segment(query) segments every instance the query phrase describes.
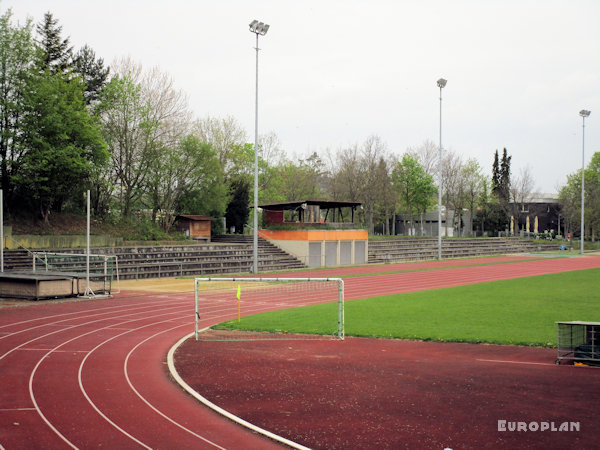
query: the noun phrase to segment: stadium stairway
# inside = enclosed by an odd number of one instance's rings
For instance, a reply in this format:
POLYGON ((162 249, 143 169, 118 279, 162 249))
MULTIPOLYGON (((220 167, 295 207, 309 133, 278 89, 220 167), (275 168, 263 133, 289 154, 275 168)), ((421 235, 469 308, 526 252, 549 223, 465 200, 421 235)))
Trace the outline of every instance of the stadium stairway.
MULTIPOLYGON (((251 235, 250 240, 237 238, 217 237, 216 242, 205 244, 187 244, 163 246, 141 246, 106 248, 92 248, 92 254, 113 255, 118 256, 119 275, 120 279, 135 279, 180 276, 203 276, 250 272, 253 262, 253 245, 251 235)), ((258 263, 260 272, 306 268, 301 262, 263 239, 259 239, 258 263)), ((32 256, 25 250, 6 250, 4 254, 4 263, 5 271, 32 271, 32 256)), ((59 264, 52 267, 53 271, 74 271, 71 264, 63 266, 59 264)), ((84 249, 62 249, 60 250, 47 250, 64 253, 84 254, 84 249)), ((85 260, 81 260, 82 270, 85 271, 85 260)))
MULTIPOLYGON (((442 259, 452 258, 486 256, 493 255, 552 251, 558 251, 561 244, 554 242, 540 243, 529 240, 516 238, 464 238, 459 239, 442 239, 442 259)), ((400 237, 402 238, 378 239, 369 239, 368 263, 382 263, 416 261, 437 259, 438 253, 438 238, 414 238, 400 237)))

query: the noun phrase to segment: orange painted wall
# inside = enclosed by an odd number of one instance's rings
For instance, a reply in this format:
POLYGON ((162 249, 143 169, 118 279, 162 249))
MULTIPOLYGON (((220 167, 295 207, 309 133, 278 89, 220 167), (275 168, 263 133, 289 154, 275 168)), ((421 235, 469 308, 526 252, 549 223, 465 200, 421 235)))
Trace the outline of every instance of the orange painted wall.
POLYGON ((260 230, 259 234, 266 239, 279 240, 308 241, 336 241, 341 240, 345 241, 352 240, 368 240, 368 232, 365 230, 285 230, 260 230))

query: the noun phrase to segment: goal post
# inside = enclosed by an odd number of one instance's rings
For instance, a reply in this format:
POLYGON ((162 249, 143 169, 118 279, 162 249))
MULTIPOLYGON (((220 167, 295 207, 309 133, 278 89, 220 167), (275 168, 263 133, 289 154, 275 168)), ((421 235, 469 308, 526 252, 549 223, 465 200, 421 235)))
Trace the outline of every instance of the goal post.
POLYGON ((195 278, 195 340, 261 340, 284 339, 328 339, 343 340, 345 336, 344 325, 344 284, 342 278, 281 278, 246 277, 242 278, 195 278), (211 323, 219 323, 200 333, 199 324, 200 319, 210 319, 211 323), (300 308, 314 304, 316 308, 300 308))
POLYGON ((52 273, 69 275, 73 276, 75 292, 81 295, 89 295, 90 288, 93 295, 100 294, 111 294, 118 293, 120 289, 118 259, 117 255, 107 255, 80 253, 65 253, 40 251, 32 253, 32 272, 38 274, 45 274, 52 273))

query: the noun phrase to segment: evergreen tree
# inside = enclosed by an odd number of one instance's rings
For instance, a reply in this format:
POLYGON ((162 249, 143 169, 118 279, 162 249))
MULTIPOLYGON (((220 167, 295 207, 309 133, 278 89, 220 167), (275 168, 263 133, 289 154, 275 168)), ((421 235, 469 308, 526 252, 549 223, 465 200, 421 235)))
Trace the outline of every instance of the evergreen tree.
POLYGON ((250 185, 248 179, 242 176, 239 176, 231 182, 230 187, 231 200, 227 207, 225 216, 226 218, 226 224, 228 231, 233 225, 235 228, 235 232, 239 234, 243 234, 244 226, 247 222, 249 214, 249 199, 250 185))
POLYGON ((500 170, 498 150, 496 150, 494 155, 494 159, 492 169, 492 194, 498 195, 500 187, 500 170))
POLYGON ((511 156, 508 156, 506 148, 503 149, 503 154, 500 166, 500 179, 499 177, 500 184, 500 188, 499 192, 500 200, 506 203, 510 203, 510 185, 511 187, 510 172, 511 156))
POLYGON ((64 71, 68 69, 72 62, 72 48, 70 45, 68 37, 63 39, 61 35, 63 27, 58 25, 58 20, 54 18, 50 12, 45 13, 43 21, 37 25, 37 31, 40 38, 38 42, 40 49, 40 67, 42 71, 47 68, 54 72, 59 71, 64 71))
POLYGON ((96 55, 92 48, 85 44, 75 55, 73 61, 73 70, 80 75, 85 85, 84 97, 88 105, 94 101, 98 100, 100 92, 106 84, 110 69, 104 66, 104 62, 102 58, 96 59, 96 55))
POLYGON ((510 201, 510 166, 512 157, 508 155, 506 147, 504 148, 501 160, 499 157, 498 150, 495 151, 492 173, 491 187, 492 195, 488 203, 489 207, 486 213, 483 217, 480 216, 481 224, 489 231, 504 231, 509 221, 510 201))

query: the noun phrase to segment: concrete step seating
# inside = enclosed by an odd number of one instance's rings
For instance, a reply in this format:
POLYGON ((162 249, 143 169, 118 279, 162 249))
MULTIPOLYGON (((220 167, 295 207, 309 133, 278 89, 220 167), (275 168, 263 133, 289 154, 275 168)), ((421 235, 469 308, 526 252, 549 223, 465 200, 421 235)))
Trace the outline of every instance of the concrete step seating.
MULTIPOLYGON (((560 243, 550 242, 541 244, 528 240, 516 238, 481 238, 477 239, 442 239, 442 258, 452 258, 482 256, 500 254, 509 254, 559 250, 560 243)), ((394 262, 415 261, 436 259, 438 255, 438 240, 434 238, 392 238, 390 239, 375 239, 369 240, 369 263, 379 263, 394 262)))
MULTIPOLYGON (((228 242, 226 237, 217 243, 203 244, 188 244, 152 247, 92 248, 92 254, 113 255, 118 256, 119 274, 121 279, 130 279, 178 276, 197 276, 249 272, 253 263, 253 251, 252 242, 228 242)), ((300 261, 260 238, 259 241, 258 263, 260 272, 296 269, 305 267, 300 261)), ((32 256, 25 250, 5 251, 5 271, 32 271, 32 256)), ((59 271, 63 269, 68 272, 74 270, 67 265, 55 264, 52 270, 59 271)), ((84 249, 57 250, 56 252, 84 254, 84 249)), ((102 268, 99 264, 98 267, 91 267, 92 271, 97 270, 101 272, 102 268)), ((85 271, 85 261, 81 267, 85 271)))

